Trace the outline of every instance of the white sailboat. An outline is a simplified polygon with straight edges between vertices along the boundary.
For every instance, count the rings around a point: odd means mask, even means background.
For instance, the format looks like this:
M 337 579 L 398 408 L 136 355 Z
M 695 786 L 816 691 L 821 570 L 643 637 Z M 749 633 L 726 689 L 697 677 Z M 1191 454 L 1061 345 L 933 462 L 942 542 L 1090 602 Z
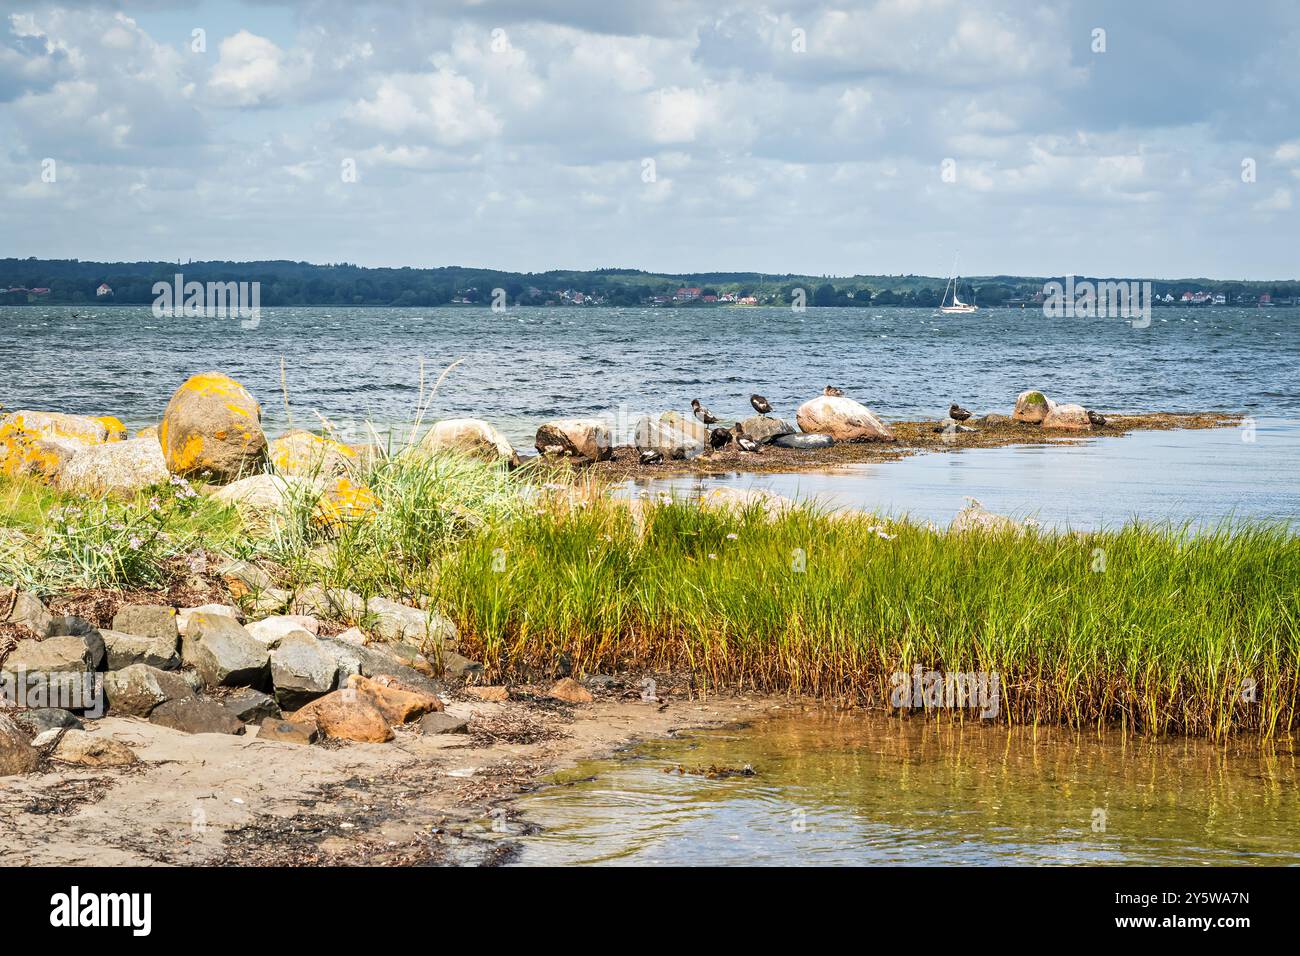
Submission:
M 957 288 L 960 278 L 956 273 L 957 257 L 955 254 L 953 270 L 941 301 L 940 311 L 945 314 L 966 314 L 978 312 L 978 307 L 972 303 L 965 303 L 960 300 L 957 293 Z M 948 304 L 948 292 L 950 288 L 952 292 L 952 302 Z

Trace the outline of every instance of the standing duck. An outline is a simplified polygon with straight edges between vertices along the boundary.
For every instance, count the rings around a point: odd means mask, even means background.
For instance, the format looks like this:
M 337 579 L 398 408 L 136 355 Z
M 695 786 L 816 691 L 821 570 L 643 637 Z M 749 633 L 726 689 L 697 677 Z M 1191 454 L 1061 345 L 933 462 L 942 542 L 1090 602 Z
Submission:
M 963 422 L 967 420 L 971 417 L 972 413 L 968 410 L 955 403 L 950 405 L 948 413 L 949 417 L 958 422 Z
M 771 405 L 765 397 L 754 393 L 750 398 L 750 402 L 753 408 L 761 415 L 769 414 L 772 410 Z
M 699 399 L 692 399 L 691 406 L 693 411 L 693 415 L 704 424 L 709 425 L 715 424 L 718 420 L 706 407 L 702 405 Z

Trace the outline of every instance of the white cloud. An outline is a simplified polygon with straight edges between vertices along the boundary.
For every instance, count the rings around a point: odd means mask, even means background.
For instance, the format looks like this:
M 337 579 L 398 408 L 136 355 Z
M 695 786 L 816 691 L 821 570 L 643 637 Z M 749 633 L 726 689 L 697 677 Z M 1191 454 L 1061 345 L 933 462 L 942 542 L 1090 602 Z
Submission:
M 355 102 L 345 114 L 360 127 L 383 134 L 414 137 L 446 146 L 474 143 L 497 136 L 502 131 L 502 124 L 495 114 L 479 100 L 473 83 L 467 78 L 447 69 L 439 69 L 431 73 L 390 75 L 380 79 L 373 95 Z
M 287 53 L 272 41 L 245 30 L 221 40 L 219 50 L 219 59 L 207 81 L 207 93 L 214 103 L 224 106 L 260 106 L 290 98 L 309 81 L 311 73 L 311 54 L 301 51 Z

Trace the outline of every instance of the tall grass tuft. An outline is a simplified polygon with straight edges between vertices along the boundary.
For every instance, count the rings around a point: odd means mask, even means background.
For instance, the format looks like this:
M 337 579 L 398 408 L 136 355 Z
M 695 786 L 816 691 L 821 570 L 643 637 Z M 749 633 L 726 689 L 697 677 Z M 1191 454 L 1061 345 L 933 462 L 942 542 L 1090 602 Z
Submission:
M 523 519 L 485 528 L 445 555 L 434 593 L 489 663 L 545 667 L 563 650 L 584 670 L 690 667 L 700 679 L 722 685 L 873 702 L 887 702 L 890 676 L 915 666 L 947 672 L 997 671 L 1004 685 L 1001 719 L 1087 727 L 1115 723 L 1139 732 L 1220 735 L 1247 728 L 1267 737 L 1297 727 L 1297 669 L 1300 647 L 1300 539 L 1277 526 L 1229 526 L 1207 533 L 1136 525 L 1094 534 L 1015 533 L 950 534 L 903 522 L 843 518 L 803 507 L 768 521 L 757 509 L 735 512 L 674 503 L 635 509 L 593 497 L 580 505 L 547 503 Z

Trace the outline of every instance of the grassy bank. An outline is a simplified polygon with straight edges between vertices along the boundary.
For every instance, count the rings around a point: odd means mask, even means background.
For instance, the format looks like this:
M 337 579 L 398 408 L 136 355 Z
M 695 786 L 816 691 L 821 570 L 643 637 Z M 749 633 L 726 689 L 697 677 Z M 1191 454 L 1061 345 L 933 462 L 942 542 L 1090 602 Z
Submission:
M 563 653 L 578 672 L 691 669 L 699 683 L 885 704 L 892 674 L 916 667 L 948 672 L 998 672 L 1003 687 L 998 721 L 1060 723 L 1082 728 L 1114 723 L 1139 732 L 1174 732 L 1218 736 L 1240 731 L 1270 738 L 1297 727 L 1297 661 L 1300 657 L 1300 538 L 1280 527 L 1238 526 L 1207 534 L 1134 525 L 1109 532 L 1063 535 L 1036 531 L 958 534 L 864 516 L 845 518 L 802 507 L 771 519 L 758 508 L 737 511 L 684 503 L 614 502 L 594 486 L 544 484 L 545 479 L 446 456 L 428 460 L 400 456 L 377 460 L 363 477 L 384 504 L 373 517 L 326 530 L 313 523 L 310 499 L 254 531 L 240 532 L 233 513 L 174 491 L 156 508 L 145 498 L 128 506 L 77 504 L 83 510 L 123 507 L 158 530 L 146 549 L 119 513 L 100 521 L 94 540 L 49 516 L 70 505 L 47 492 L 0 487 L 0 523 L 24 529 L 23 541 L 0 548 L 0 578 L 43 588 L 137 584 L 198 545 L 274 561 L 289 582 L 323 581 L 368 595 L 431 596 L 462 630 L 463 650 L 484 660 L 491 680 L 551 667 Z

